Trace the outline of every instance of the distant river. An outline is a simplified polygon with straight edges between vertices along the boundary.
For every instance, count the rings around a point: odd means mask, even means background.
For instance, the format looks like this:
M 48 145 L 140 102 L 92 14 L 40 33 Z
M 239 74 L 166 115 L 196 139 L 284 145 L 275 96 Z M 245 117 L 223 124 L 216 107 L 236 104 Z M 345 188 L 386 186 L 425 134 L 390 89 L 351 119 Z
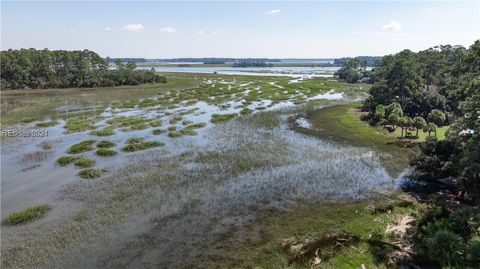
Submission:
M 307 77 L 317 76 L 320 77 L 331 77 L 335 71 L 339 69 L 339 67 L 266 67 L 262 68 L 258 67 L 248 67 L 244 68 L 234 67 L 174 67 L 162 66 L 153 68 L 158 72 L 177 72 L 200 73 L 213 73 L 233 75 L 242 75 L 265 76 L 272 76 Z M 139 68 L 142 69 L 151 69 L 149 68 Z

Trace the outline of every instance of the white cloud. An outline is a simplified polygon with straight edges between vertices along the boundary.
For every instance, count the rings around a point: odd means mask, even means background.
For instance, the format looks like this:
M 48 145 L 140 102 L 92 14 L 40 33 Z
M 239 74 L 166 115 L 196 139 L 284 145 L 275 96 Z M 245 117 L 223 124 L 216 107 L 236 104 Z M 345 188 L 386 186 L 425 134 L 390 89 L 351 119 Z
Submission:
M 221 33 L 221 31 L 219 30 L 213 30 L 212 32 L 211 30 L 211 35 L 215 35 L 214 36 L 222 34 Z
M 129 24 L 125 25 L 122 29 L 122 30 L 129 31 L 137 32 L 142 31 L 146 28 L 145 27 L 143 24 Z
M 176 31 L 176 29 L 170 26 L 168 26 L 160 28 L 160 31 L 163 33 L 175 33 Z
M 74 33 L 75 31 L 75 29 L 67 29 L 63 31 L 69 33 Z
M 199 35 L 204 35 L 205 34 L 205 30 L 199 29 L 201 30 L 196 31 L 196 34 Z
M 382 26 L 382 29 L 385 30 L 393 31 L 398 32 L 402 31 L 402 27 L 400 23 L 396 21 L 393 20 L 388 23 Z
M 111 28 L 110 27 L 106 27 L 102 30 L 107 31 L 111 31 Z
M 281 10 L 277 9 L 273 9 L 275 10 L 270 10 L 265 12 L 266 15 L 273 15 L 277 14 L 281 12 Z

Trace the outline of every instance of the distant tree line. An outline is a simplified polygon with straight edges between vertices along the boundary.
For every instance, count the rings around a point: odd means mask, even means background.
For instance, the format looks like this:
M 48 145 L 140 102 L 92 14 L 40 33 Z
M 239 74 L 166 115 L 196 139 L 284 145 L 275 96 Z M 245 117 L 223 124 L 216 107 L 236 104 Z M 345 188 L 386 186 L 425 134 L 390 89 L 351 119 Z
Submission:
M 227 62 L 221 59 L 211 58 L 213 59 L 208 59 L 203 62 L 203 64 L 224 64 Z
M 166 78 L 157 74 L 152 70 L 136 70 L 136 64 L 131 62 L 126 64 L 118 60 L 115 69 L 109 68 L 107 61 L 94 52 L 89 50 L 75 51 L 59 50 L 51 51 L 47 49 L 42 50 L 30 49 L 21 49 L 19 50 L 9 50 L 0 52 L 1 76 L 1 88 L 9 88 L 13 89 L 26 88 L 62 88 L 85 87 L 105 87 L 125 85 L 136 85 L 146 83 L 159 83 L 166 82 Z
M 212 57 L 190 58 L 164 58 L 160 59 L 140 58 L 111 58 L 107 57 L 109 62 L 113 63 L 117 60 L 124 62 L 136 62 L 140 63 L 149 62 L 186 62 L 199 63 L 218 62 L 229 63 L 247 61 L 270 62 L 281 62 L 281 59 L 261 58 L 220 58 Z
M 241 61 L 239 62 L 235 62 L 233 65 L 233 67 L 271 67 L 274 65 L 270 63 L 266 63 L 261 61 Z
M 359 56 L 354 58 L 348 57 L 346 57 L 334 59 L 334 60 L 333 64 L 336 66 L 342 66 L 346 64 L 353 59 L 358 60 L 356 61 L 364 62 L 366 66 L 371 67 L 376 67 L 383 57 L 384 56 Z

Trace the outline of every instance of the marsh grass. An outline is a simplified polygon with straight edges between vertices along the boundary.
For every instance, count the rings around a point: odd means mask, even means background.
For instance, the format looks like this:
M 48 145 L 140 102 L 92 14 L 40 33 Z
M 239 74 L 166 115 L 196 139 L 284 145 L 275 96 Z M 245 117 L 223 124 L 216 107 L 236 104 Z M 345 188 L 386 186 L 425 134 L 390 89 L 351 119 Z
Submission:
M 97 148 L 110 148 L 116 146 L 116 143 L 109 141 L 105 140 L 101 140 L 103 141 L 100 141 L 96 144 Z
M 172 138 L 175 138 L 180 137 L 183 135 L 179 132 L 175 131 L 170 131 L 169 133 L 168 131 L 168 136 Z
M 207 123 L 203 122 L 198 122 L 200 123 L 196 123 L 188 125 L 187 128 L 191 128 L 198 129 L 203 128 L 207 126 Z
M 152 127 L 158 127 L 162 125 L 162 121 L 160 120 L 154 120 L 156 121 L 152 121 L 148 124 Z
M 2 222 L 5 225 L 15 225 L 22 224 L 33 221 L 33 220 L 38 219 L 46 215 L 52 208 L 50 205 L 44 204 L 28 207 L 20 211 L 9 214 Z
M 93 144 L 95 144 L 96 140 L 86 140 L 79 143 L 73 145 L 68 149 L 68 153 L 73 154 L 75 154 L 83 152 L 90 151 L 94 149 Z
M 91 167 L 95 165 L 96 163 L 96 161 L 95 160 L 84 157 L 79 157 L 73 161 L 73 164 L 78 167 L 85 168 Z
M 45 122 L 40 122 L 36 123 L 36 125 L 34 126 L 42 128 L 55 126 L 56 125 L 58 124 L 58 121 L 47 121 Z
M 78 157 L 72 156 L 63 156 L 59 158 L 58 158 L 56 162 L 58 165 L 62 166 L 66 166 L 72 163 L 76 160 L 78 159 Z
M 114 156 L 118 154 L 118 152 L 114 150 L 106 148 L 100 148 L 96 150 L 96 155 L 103 157 L 109 157 Z
M 139 140 L 133 140 L 127 141 L 127 143 L 122 149 L 122 151 L 129 152 L 131 152 L 143 150 L 150 148 L 164 146 L 165 144 L 166 143 L 155 141 L 143 141 L 143 139 Z
M 48 150 L 53 148 L 54 147 L 54 143 L 51 141 L 44 141 L 39 144 L 37 145 L 40 147 L 44 150 Z
M 100 177 L 102 174 L 102 170 L 94 168 L 87 168 L 80 170 L 78 174 L 80 177 L 88 179 L 92 179 Z
M 82 116 L 78 116 L 69 118 L 65 124 L 65 128 L 69 133 L 73 132 L 77 132 L 89 130 L 94 129 L 96 128 L 94 124 L 99 119 L 90 117 L 83 115 Z
M 194 136 L 198 134 L 193 128 L 189 127 L 186 127 L 182 129 L 177 132 L 180 133 L 182 135 Z
M 53 155 L 53 152 L 51 151 L 36 151 L 32 152 L 24 154 L 21 160 L 21 162 L 26 164 L 31 163 L 37 163 L 45 161 Z
M 100 136 L 110 136 L 115 134 L 114 129 L 110 127 L 105 128 L 91 131 L 90 133 L 91 135 Z
M 238 115 L 237 113 L 231 113 L 229 114 L 212 114 L 211 122 L 213 123 L 217 123 L 231 120 L 232 119 Z
M 166 130 L 162 129 L 154 129 L 153 131 L 152 129 L 152 134 L 155 135 L 160 135 L 166 132 Z

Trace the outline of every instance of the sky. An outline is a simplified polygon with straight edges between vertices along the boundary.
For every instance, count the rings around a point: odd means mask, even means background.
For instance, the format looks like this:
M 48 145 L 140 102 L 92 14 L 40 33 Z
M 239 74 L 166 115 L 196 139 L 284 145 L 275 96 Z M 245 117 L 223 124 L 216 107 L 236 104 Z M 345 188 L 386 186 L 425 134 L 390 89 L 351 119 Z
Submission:
M 328 58 L 365 55 L 383 55 L 395 53 L 405 49 L 417 51 L 441 44 L 447 44 L 469 46 L 480 37 L 480 1 L 444 1 L 440 2 L 428 1 L 334 1 L 278 1 L 174 1 L 55 1 L 45 2 L 5 1 L 1 0 L 1 49 L 38 48 L 77 50 L 82 49 L 92 50 L 104 57 L 134 57 L 157 58 L 198 57 L 259 57 L 282 58 Z

